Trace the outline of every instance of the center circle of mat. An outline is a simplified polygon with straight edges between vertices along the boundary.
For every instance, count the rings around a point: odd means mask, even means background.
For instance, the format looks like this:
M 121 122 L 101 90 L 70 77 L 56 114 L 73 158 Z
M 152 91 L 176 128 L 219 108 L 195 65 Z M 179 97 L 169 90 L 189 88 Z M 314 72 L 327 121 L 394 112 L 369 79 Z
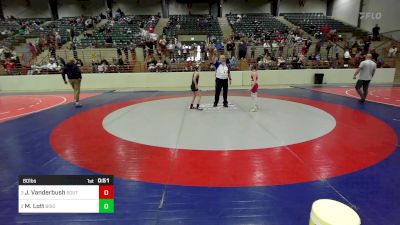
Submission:
M 146 145 L 169 148 L 196 150 L 238 150 L 279 147 L 307 141 L 323 136 L 333 130 L 336 124 L 335 119 L 323 110 L 304 104 L 276 99 L 260 98 L 257 103 L 261 109 L 256 113 L 250 113 L 248 109 L 251 102 L 248 97 L 235 96 L 230 99 L 235 105 L 227 109 L 223 108 L 211 108 L 205 105 L 202 113 L 196 110 L 185 110 L 191 101 L 191 97 L 165 99 L 145 102 L 124 107 L 113 112 L 106 116 L 103 122 L 104 129 L 113 135 L 122 139 Z
M 106 117 L 118 110 L 137 104 L 155 101 L 188 97 L 184 95 L 175 95 L 136 99 L 123 102 L 101 106 L 78 114 L 64 121 L 56 127 L 51 134 L 50 141 L 53 148 L 61 157 L 75 165 L 97 173 L 108 174 L 121 178 L 145 182 L 190 186 L 233 187 L 284 185 L 330 178 L 355 172 L 371 166 L 381 161 L 387 157 L 395 150 L 397 143 L 397 138 L 392 128 L 382 121 L 368 114 L 345 106 L 308 99 L 260 95 L 259 97 L 297 103 L 320 109 L 334 118 L 336 125 L 331 131 L 314 139 L 297 143 L 273 147 L 228 151 L 224 150 L 204 151 L 188 149 L 171 148 L 156 146 L 125 140 L 109 133 L 103 126 Z M 197 112 L 201 113 L 213 113 L 211 112 Z

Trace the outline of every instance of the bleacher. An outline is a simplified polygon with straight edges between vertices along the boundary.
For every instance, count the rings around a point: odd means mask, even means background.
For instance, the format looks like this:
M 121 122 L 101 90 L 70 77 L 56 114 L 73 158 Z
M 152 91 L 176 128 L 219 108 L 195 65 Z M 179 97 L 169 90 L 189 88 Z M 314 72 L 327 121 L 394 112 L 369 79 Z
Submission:
M 16 21 L 0 21 L 0 32 L 3 32 L 7 30 L 10 33 L 8 34 L 2 34 L 0 35 L 0 39 L 3 39 L 12 35 L 14 35 L 17 30 L 19 26 L 18 22 Z
M 4 35 L 0 35 L 0 39 L 3 40 L 3 44 L 8 47 L 14 46 L 20 43 L 24 43 L 26 38 L 33 37 L 35 32 L 37 32 L 33 26 L 31 25 L 35 22 L 40 26 L 44 23 L 51 20 L 50 18 L 26 18 L 22 19 L 15 19 L 0 21 L 0 32 L 2 32 L 6 30 L 10 32 L 9 33 Z M 27 24 L 30 26 L 31 32 L 31 33 L 24 35 L 20 35 L 18 34 L 18 30 L 23 24 Z
M 213 36 L 220 40 L 223 35 L 222 31 L 217 18 L 207 15 L 173 15 L 169 17 L 169 21 L 165 29 L 165 33 L 168 39 L 174 38 L 178 35 L 204 35 Z M 203 27 L 199 25 L 205 20 L 207 20 Z M 179 24 L 180 28 L 177 27 Z
M 81 23 L 82 24 L 75 24 L 71 22 L 79 17 L 65 17 L 55 21 L 51 21 L 42 26 L 42 29 L 33 31 L 30 33 L 25 35 L 26 38 L 37 38 L 43 35 L 46 36 L 51 33 L 55 31 L 61 36 L 61 43 L 64 44 L 69 41 L 71 41 L 70 29 L 74 29 L 75 35 L 76 36 L 77 36 L 81 33 L 86 30 L 85 26 Z M 84 18 L 86 17 L 83 18 L 84 20 L 88 17 Z
M 286 31 L 288 28 L 287 26 L 269 14 L 265 13 L 259 13 L 257 14 L 226 14 L 227 18 L 232 27 L 235 34 L 241 33 L 246 36 L 249 37 L 253 35 L 256 29 L 265 30 L 272 33 L 275 30 L 282 32 Z
M 347 25 L 342 22 L 326 16 L 322 13 L 282 13 L 281 16 L 284 16 L 285 19 L 296 25 L 300 27 L 307 32 L 312 34 L 314 32 L 321 31 L 324 25 L 328 25 L 329 29 L 336 29 L 337 32 L 340 33 L 354 32 L 354 31 L 358 30 L 357 28 L 349 25 Z
M 64 18 L 63 18 L 54 22 L 54 24 L 56 27 L 56 31 L 60 34 L 61 38 L 63 44 L 70 40 L 70 32 L 69 34 L 68 30 L 74 29 L 75 33 L 76 37 L 77 36 L 87 29 L 85 27 L 83 24 L 73 24 L 68 21 L 76 19 L 73 17 L 66 17 Z
M 147 30 L 150 26 L 154 28 L 157 25 L 159 18 L 157 17 L 146 15 L 142 15 L 138 16 L 126 16 L 130 19 L 117 22 L 113 25 L 109 22 L 104 26 L 106 30 L 109 26 L 111 30 L 110 35 L 113 41 L 113 47 L 119 47 L 129 45 L 129 43 L 137 44 L 141 41 L 140 36 L 140 24 L 143 23 L 144 27 L 142 28 Z M 86 37 L 80 40 L 78 47 L 83 48 L 91 46 L 98 47 L 105 47 L 105 37 L 104 32 L 94 31 L 91 37 Z
M 117 49 L 115 48 L 106 48 L 102 47 L 104 48 L 95 48 L 77 49 L 76 51 L 78 58 L 82 61 L 84 65 L 88 65 L 92 63 L 92 61 L 96 61 L 107 60 L 108 62 L 112 62 L 113 60 L 118 58 Z M 57 49 L 56 51 L 56 55 L 62 58 L 67 61 L 68 61 L 75 58 L 74 55 L 73 51 L 65 49 Z M 128 51 L 128 62 L 125 59 L 125 53 L 126 52 L 122 51 L 123 59 L 125 63 L 129 63 L 133 58 L 133 56 L 132 51 Z

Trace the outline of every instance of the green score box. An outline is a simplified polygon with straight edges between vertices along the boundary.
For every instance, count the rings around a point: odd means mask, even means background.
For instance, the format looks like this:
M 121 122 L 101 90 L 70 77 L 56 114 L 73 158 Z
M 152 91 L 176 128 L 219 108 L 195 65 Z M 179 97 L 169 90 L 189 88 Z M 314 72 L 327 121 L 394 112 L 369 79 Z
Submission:
M 114 213 L 114 200 L 112 199 L 100 199 L 99 202 L 99 213 Z

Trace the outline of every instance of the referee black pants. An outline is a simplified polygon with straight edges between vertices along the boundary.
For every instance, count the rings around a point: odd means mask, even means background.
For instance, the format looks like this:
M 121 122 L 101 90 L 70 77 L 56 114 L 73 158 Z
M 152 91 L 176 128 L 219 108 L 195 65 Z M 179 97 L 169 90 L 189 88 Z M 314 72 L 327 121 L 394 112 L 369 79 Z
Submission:
M 227 98 L 228 92 L 228 79 L 222 79 L 216 78 L 216 82 L 215 97 L 214 105 L 216 105 L 218 104 L 220 95 L 221 89 L 223 89 L 223 95 L 224 103 L 223 101 L 224 106 L 227 106 L 228 104 Z

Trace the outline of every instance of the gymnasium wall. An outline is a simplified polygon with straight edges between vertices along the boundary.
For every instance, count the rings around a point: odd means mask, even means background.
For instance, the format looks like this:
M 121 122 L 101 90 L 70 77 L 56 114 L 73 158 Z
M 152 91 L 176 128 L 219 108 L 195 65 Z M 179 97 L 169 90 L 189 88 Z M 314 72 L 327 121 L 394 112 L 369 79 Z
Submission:
M 105 2 L 104 0 L 89 0 L 80 2 L 76 0 L 64 0 L 60 1 L 60 0 L 58 2 L 58 10 L 59 16 L 60 18 L 65 17 L 80 16 L 84 15 L 87 16 L 91 16 L 98 15 L 102 12 L 105 12 L 106 7 Z
M 160 15 L 162 11 L 161 0 L 114 0 L 113 11 L 117 10 L 119 8 L 124 11 L 126 15 L 157 15 L 160 11 Z
M 297 0 L 281 0 L 279 7 L 279 13 L 321 13 L 326 14 L 327 8 L 327 1 L 325 0 L 305 0 L 305 4 L 304 7 L 299 7 L 299 1 Z
M 130 74 L 126 73 L 110 74 L 83 74 L 82 90 L 117 89 L 131 88 L 146 89 L 163 89 L 167 88 L 188 89 L 191 81 L 192 72 L 173 72 L 169 73 L 138 73 Z M 324 73 L 324 82 L 331 84 L 337 83 L 346 84 L 351 84 L 356 81 L 352 79 L 355 69 L 306 69 L 304 70 L 273 70 L 259 71 L 259 80 L 261 87 L 268 85 L 306 85 L 313 84 L 315 73 Z M 30 75 L 26 76 L 0 76 L 0 91 L 43 91 L 70 90 L 70 86 L 64 84 L 60 75 Z M 394 78 L 395 69 L 391 68 L 385 68 L 377 70 L 372 83 L 392 83 Z M 232 73 L 232 85 L 235 87 L 248 87 L 250 83 L 250 71 L 236 71 Z M 201 78 L 199 84 L 203 89 L 213 89 L 215 82 L 215 72 L 201 72 Z
M 249 1 L 241 0 L 236 0 L 238 1 L 232 0 L 228 0 L 223 3 L 223 15 L 231 13 L 237 14 L 235 13 L 271 13 L 271 3 L 266 0 L 247 0 Z
M 25 0 L 10 0 L 8 1 L 2 0 L 2 4 L 4 15 L 5 17 L 9 16 L 13 16 L 17 18 L 49 18 L 51 17 L 50 8 L 49 10 L 48 0 L 30 0 L 30 5 L 27 5 L 27 1 Z
M 172 15 L 188 15 L 188 11 L 187 6 L 186 4 L 179 3 L 175 0 L 170 0 L 169 3 L 169 14 Z M 210 7 L 208 3 L 193 3 L 192 6 L 192 14 L 209 14 L 209 9 Z
M 372 28 L 377 24 L 381 27 L 380 33 L 388 31 L 399 30 L 400 26 L 399 19 L 400 21 L 400 0 L 364 0 L 363 12 L 381 13 L 382 17 L 378 21 L 370 18 L 361 20 L 361 28 L 366 30 L 372 32 Z
M 350 24 L 354 26 L 357 26 L 359 15 L 360 0 L 335 0 L 333 4 L 332 15 L 334 18 Z

